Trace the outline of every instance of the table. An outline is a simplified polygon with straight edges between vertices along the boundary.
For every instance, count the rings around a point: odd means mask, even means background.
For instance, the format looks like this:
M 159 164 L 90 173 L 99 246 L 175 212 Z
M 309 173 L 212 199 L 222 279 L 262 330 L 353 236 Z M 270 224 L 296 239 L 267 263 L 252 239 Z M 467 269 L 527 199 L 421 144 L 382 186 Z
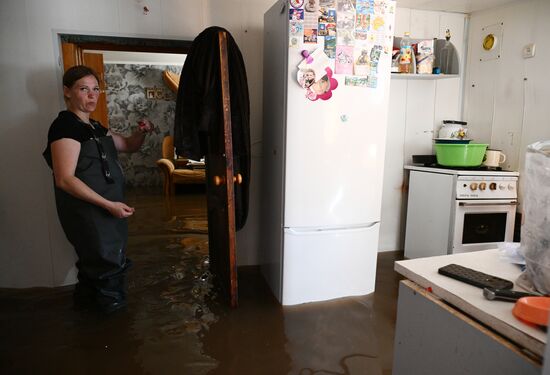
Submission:
M 395 262 L 395 270 L 409 280 L 400 283 L 394 355 L 394 374 L 523 374 L 540 374 L 547 334 L 539 328 L 530 326 L 517 320 L 512 314 L 513 303 L 487 300 L 483 297 L 481 289 L 436 273 L 439 268 L 452 262 L 513 281 L 520 275 L 519 268 L 500 259 L 497 249 L 401 261 Z

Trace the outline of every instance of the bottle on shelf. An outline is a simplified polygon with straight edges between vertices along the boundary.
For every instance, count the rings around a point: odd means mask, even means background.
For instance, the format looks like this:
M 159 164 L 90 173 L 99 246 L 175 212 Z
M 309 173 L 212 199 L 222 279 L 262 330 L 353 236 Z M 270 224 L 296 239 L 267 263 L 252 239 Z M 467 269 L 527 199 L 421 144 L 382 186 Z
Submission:
M 437 38 L 433 38 L 434 53 L 434 57 L 432 74 L 439 74 L 441 73 L 440 62 L 440 57 L 436 56 L 437 40 Z
M 400 45 L 399 68 L 399 73 L 415 73 L 414 60 L 414 55 L 412 47 L 412 43 L 409 32 L 405 32 L 404 36 L 401 40 Z
M 454 47 L 450 41 L 451 37 L 450 29 L 446 29 L 445 44 L 441 51 L 439 61 L 439 66 L 441 70 L 441 73 L 446 74 L 451 74 L 452 72 L 453 57 L 454 51 Z

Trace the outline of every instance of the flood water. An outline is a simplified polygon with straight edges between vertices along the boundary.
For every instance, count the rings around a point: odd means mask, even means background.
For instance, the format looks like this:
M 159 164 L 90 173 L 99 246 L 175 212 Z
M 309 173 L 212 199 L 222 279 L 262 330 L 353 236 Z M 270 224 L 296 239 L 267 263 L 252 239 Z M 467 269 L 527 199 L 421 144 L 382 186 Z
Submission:
M 72 309 L 72 286 L 58 288 L 0 289 L 0 374 L 175 374 L 195 375 L 208 374 L 269 374 L 322 375 L 391 374 L 393 343 L 399 277 L 393 270 L 393 262 L 401 256 L 400 252 L 383 253 L 379 255 L 376 292 L 368 296 L 344 298 L 338 300 L 285 307 L 279 305 L 262 278 L 258 266 L 239 267 L 239 307 L 233 310 L 227 306 L 219 291 L 214 287 L 209 269 L 205 194 L 194 191 L 180 192 L 172 205 L 166 205 L 161 194 L 155 190 L 133 190 L 128 192 L 128 202 L 137 209 L 130 221 L 128 255 L 135 263 L 129 274 L 128 309 L 108 316 Z

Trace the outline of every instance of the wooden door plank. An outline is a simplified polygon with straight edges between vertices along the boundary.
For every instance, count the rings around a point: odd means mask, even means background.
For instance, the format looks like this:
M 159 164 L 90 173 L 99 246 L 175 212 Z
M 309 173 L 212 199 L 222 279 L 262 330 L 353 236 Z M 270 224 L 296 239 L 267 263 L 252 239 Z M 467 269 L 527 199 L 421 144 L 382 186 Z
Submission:
M 61 44 L 63 64 L 64 72 L 68 70 L 69 68 L 73 66 L 82 64 L 82 49 L 77 45 L 73 43 L 63 42 Z
M 100 80 L 99 84 L 101 89 L 97 104 L 96 109 L 91 115 L 90 117 L 100 122 L 104 128 L 109 128 L 109 124 L 108 111 L 106 97 L 106 88 L 104 76 L 104 70 L 103 53 L 87 53 L 83 53 L 83 64 L 93 69 L 99 76 Z
M 221 71 L 221 83 L 223 110 L 224 134 L 224 150 L 226 163 L 225 170 L 225 174 L 227 201 L 228 242 L 229 274 L 229 279 L 230 305 L 237 308 L 238 302 L 238 290 L 237 279 L 236 256 L 236 236 L 235 209 L 234 188 L 233 149 L 230 98 L 229 77 L 227 47 L 227 37 L 226 32 L 220 31 L 219 36 L 220 61 Z

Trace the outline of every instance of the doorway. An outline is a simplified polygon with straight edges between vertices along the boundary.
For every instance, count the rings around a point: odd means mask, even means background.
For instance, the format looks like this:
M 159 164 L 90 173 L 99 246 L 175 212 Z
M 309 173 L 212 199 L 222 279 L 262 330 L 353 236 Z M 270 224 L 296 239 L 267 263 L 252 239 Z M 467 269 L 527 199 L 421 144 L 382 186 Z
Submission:
M 107 106 L 103 55 L 101 51 L 121 51 L 187 54 L 190 50 L 192 42 L 188 41 L 115 37 L 106 37 L 66 34 L 60 34 L 61 49 L 64 71 L 72 66 L 82 64 L 89 65 L 99 73 L 102 92 L 98 107 L 92 116 L 106 127 L 110 126 L 109 112 Z M 222 226 L 218 222 L 212 223 L 208 226 L 216 224 L 209 230 L 210 248 L 210 253 L 216 261 L 214 272 L 230 302 L 231 306 L 236 307 L 237 303 L 235 244 L 235 227 L 230 225 L 225 220 Z M 233 214 L 224 215 L 230 218 L 234 216 L 233 197 L 233 192 L 230 178 L 227 178 L 228 184 L 224 182 L 210 185 L 207 180 L 207 187 L 212 186 L 212 192 L 207 189 L 208 195 L 208 204 L 212 211 L 217 213 L 224 212 Z M 228 67 L 226 47 L 226 36 L 224 31 L 219 33 L 222 84 L 220 88 L 223 92 L 224 106 L 224 118 L 225 138 L 231 142 L 230 128 L 231 130 L 229 107 Z M 210 149 L 208 156 L 212 161 L 218 153 L 223 156 L 225 167 L 220 169 L 232 176 L 233 172 L 232 159 L 225 160 L 225 154 L 232 155 L 231 151 L 227 152 L 227 142 L 225 142 L 226 150 L 222 151 Z M 228 201 L 223 205 L 214 198 L 213 191 L 222 191 L 218 185 L 226 185 L 222 188 L 227 190 Z M 150 95 L 147 91 L 145 99 L 157 99 L 157 89 L 153 87 Z M 212 163 L 211 169 L 214 182 L 222 173 L 213 171 L 217 163 Z M 231 260 L 227 262 L 218 261 L 227 257 Z M 229 240 L 219 240 L 220 238 L 225 239 L 227 234 Z M 207 174 L 209 169 L 207 161 Z M 227 273 L 225 268 L 230 269 Z
M 100 77 L 101 92 L 96 110 L 91 116 L 97 120 L 105 127 L 109 127 L 109 119 L 107 107 L 103 59 L 102 51 L 115 51 L 174 54 L 185 55 L 188 53 L 192 42 L 188 41 L 157 39 L 151 39 L 120 37 L 81 35 L 70 34 L 59 34 L 61 56 L 63 64 L 63 71 L 66 71 L 69 67 L 80 64 L 87 65 L 94 69 Z

